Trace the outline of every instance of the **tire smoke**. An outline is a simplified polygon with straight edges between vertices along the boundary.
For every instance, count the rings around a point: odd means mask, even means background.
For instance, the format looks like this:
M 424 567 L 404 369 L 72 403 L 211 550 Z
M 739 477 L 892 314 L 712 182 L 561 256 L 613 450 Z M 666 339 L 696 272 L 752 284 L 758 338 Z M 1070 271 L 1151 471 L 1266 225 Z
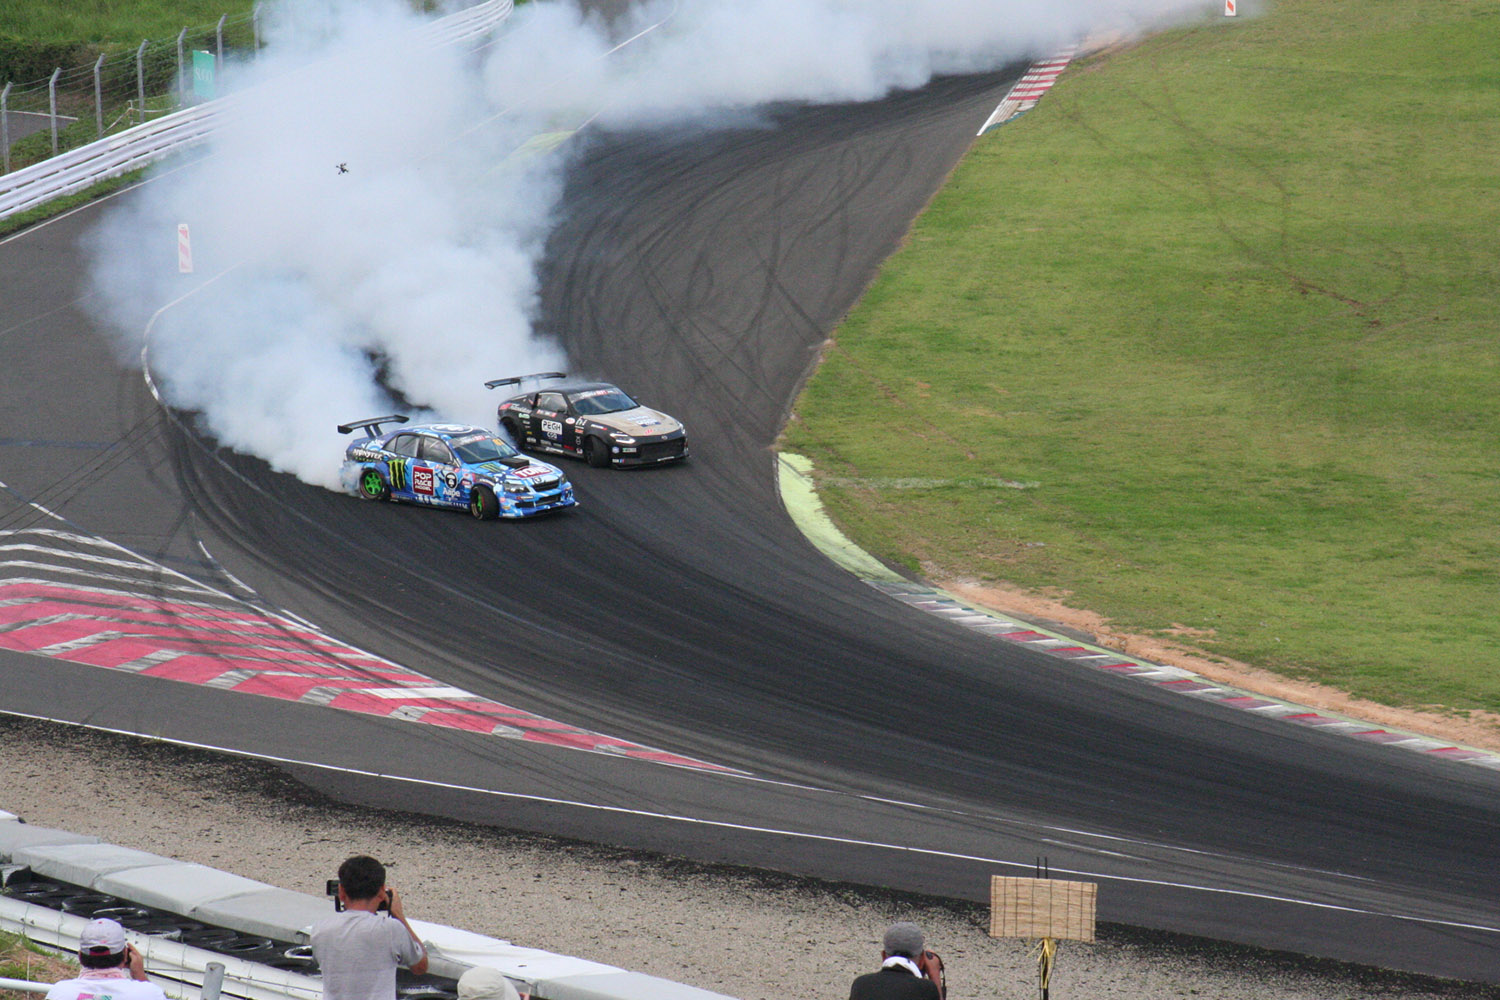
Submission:
M 87 240 L 96 306 L 119 336 L 123 357 L 136 361 L 149 323 L 149 364 L 163 395 L 217 441 L 313 484 L 336 490 L 343 445 L 335 424 L 390 411 L 491 426 L 495 401 L 483 379 L 569 365 L 558 344 L 534 332 L 538 265 L 577 142 L 567 138 L 596 120 L 617 127 L 703 123 L 771 101 L 827 102 L 871 99 L 944 73 L 990 69 L 1076 41 L 1091 30 L 1134 31 L 1208 8 L 1202 0 L 665 0 L 635 6 L 599 0 L 615 17 L 548 0 L 523 4 L 485 47 L 432 45 L 419 30 L 427 22 L 401 0 L 287 0 L 270 9 L 266 46 L 254 61 L 228 68 L 227 120 L 188 161 L 162 164 L 151 182 L 111 211 Z M 191 226 L 195 271 L 177 273 L 177 224 Z

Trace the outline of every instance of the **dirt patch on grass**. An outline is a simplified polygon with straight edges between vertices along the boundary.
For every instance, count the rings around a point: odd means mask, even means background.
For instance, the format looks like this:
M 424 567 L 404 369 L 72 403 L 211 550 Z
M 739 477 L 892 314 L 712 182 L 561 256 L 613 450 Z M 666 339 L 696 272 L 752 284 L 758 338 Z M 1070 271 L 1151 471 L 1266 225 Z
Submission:
M 0 933 L 0 978 L 22 980 L 41 983 L 53 983 L 74 977 L 77 973 L 77 966 L 61 956 L 37 948 L 20 936 L 8 933 Z M 0 990 L 0 1000 L 36 1000 L 37 994 Z
M 1069 606 L 1057 595 L 1043 595 L 1006 585 L 960 580 L 935 580 L 935 585 L 963 599 L 993 610 L 1052 623 L 1091 635 L 1097 644 L 1136 658 L 1189 670 L 1211 680 L 1315 708 L 1500 753 L 1500 713 L 1470 711 L 1461 716 L 1444 711 L 1393 707 L 1356 697 L 1328 685 L 1292 679 L 1254 666 L 1211 654 L 1186 643 L 1122 632 L 1099 613 Z M 1194 629 L 1172 629 L 1185 640 L 1193 638 Z

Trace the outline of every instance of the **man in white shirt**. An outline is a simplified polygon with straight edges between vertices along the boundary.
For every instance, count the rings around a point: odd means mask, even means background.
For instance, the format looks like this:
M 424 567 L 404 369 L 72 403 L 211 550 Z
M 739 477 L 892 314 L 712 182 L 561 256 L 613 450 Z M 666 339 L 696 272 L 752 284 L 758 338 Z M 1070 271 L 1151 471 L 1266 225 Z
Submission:
M 80 935 L 79 958 L 81 973 L 79 977 L 54 984 L 46 995 L 46 1000 L 166 1000 L 162 989 L 147 980 L 142 955 L 126 942 L 124 929 L 118 922 L 104 918 L 90 920 Z
M 428 967 L 427 951 L 406 920 L 399 896 L 385 884 L 385 867 L 373 857 L 357 856 L 348 859 L 339 867 L 338 912 L 312 925 L 310 942 L 321 971 L 325 1000 L 396 1000 L 396 968 L 404 966 L 420 976 Z

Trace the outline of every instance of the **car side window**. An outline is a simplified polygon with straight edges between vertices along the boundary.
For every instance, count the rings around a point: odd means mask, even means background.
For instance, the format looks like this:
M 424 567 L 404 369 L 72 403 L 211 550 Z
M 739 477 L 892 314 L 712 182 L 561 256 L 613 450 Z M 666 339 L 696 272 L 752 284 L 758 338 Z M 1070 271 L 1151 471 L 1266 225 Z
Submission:
M 424 437 L 421 440 L 421 456 L 423 460 L 445 465 L 453 465 L 457 464 L 449 447 L 442 441 L 436 438 Z
M 561 414 L 566 408 L 566 404 L 561 394 L 550 392 L 539 394 L 537 405 L 538 409 Z
M 418 456 L 419 439 L 417 435 L 411 434 L 403 434 L 397 436 L 390 445 L 390 450 L 398 454 L 414 458 Z

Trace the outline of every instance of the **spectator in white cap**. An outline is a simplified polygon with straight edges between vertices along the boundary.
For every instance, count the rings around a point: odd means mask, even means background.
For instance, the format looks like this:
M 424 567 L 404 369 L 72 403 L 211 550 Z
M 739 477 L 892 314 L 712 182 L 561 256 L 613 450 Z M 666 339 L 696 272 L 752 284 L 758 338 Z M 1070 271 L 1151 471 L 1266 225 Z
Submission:
M 519 993 L 509 979 L 495 969 L 481 966 L 476 966 L 463 973 L 457 984 L 457 992 L 458 1000 L 520 1000 Z
M 79 977 L 54 984 L 46 995 L 46 1000 L 166 1000 L 162 989 L 147 980 L 143 957 L 134 947 L 127 943 L 123 927 L 116 921 L 104 918 L 90 920 L 81 933 L 78 954 L 81 970 Z

